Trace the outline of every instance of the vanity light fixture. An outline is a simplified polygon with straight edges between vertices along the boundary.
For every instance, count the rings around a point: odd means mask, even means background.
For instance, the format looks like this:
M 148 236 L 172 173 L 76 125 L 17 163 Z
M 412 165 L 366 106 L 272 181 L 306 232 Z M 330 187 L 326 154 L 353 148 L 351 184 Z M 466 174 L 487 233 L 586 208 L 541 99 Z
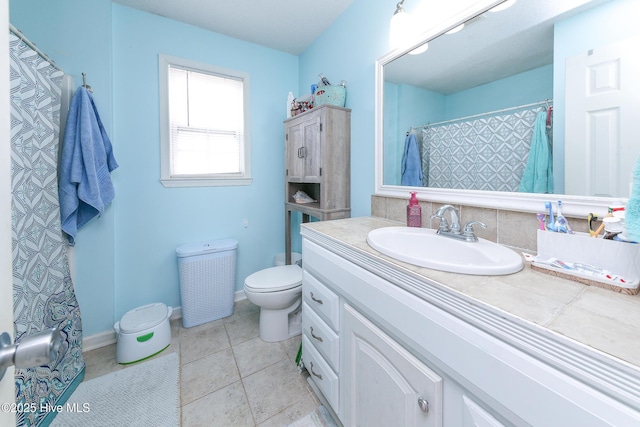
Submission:
M 396 10 L 391 20 L 390 27 L 390 37 L 389 39 L 391 48 L 394 49 L 404 46 L 416 38 L 419 31 L 417 24 L 416 26 L 415 18 L 410 15 L 404 10 L 403 5 L 405 0 L 401 0 L 396 6 Z M 426 43 L 409 52 L 409 53 L 413 55 L 419 54 L 425 52 L 428 48 L 428 44 Z
M 402 46 L 409 41 L 411 34 L 412 20 L 410 15 L 404 11 L 403 4 L 405 0 L 402 0 L 397 3 L 396 10 L 391 19 L 390 26 L 389 42 L 392 49 L 395 49 Z
M 488 11 L 491 12 L 496 12 L 504 10 L 510 7 L 515 4 L 517 0 L 507 0 L 502 3 L 497 5 Z

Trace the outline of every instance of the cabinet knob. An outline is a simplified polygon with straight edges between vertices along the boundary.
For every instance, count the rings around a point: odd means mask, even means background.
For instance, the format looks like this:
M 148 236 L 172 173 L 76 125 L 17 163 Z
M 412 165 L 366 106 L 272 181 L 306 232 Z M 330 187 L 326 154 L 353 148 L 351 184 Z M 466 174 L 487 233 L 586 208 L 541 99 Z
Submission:
M 418 405 L 422 412 L 427 413 L 429 412 L 429 402 L 421 397 L 419 398 L 418 399 Z

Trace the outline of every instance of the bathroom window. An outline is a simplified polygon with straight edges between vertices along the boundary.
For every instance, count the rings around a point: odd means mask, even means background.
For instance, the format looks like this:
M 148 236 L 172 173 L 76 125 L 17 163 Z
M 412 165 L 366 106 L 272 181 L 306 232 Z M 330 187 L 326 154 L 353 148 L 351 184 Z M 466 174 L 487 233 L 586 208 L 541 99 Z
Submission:
M 160 55 L 161 156 L 161 182 L 166 187 L 251 185 L 249 117 L 249 77 L 247 73 L 222 68 L 164 55 Z

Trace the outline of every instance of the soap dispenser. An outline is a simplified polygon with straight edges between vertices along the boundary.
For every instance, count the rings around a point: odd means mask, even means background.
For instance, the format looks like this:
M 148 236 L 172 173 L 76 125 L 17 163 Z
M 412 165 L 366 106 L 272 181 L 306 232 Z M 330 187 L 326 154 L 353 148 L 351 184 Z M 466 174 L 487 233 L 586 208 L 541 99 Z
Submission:
M 420 205 L 416 196 L 417 192 L 410 192 L 411 196 L 409 202 L 407 206 L 407 227 L 422 227 L 422 214 Z

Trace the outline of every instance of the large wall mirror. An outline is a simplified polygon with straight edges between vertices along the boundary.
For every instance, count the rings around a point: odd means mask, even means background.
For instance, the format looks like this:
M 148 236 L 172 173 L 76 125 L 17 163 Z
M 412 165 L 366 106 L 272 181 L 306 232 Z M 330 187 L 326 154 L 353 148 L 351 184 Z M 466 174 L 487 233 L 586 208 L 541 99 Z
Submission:
M 607 206 L 624 202 L 629 195 L 633 165 L 640 154 L 640 131 L 636 124 L 640 118 L 640 28 L 635 21 L 640 14 L 640 2 L 633 0 L 518 0 L 513 6 L 501 11 L 491 10 L 499 1 L 477 1 L 471 8 L 425 32 L 421 38 L 405 48 L 390 53 L 376 62 L 376 194 L 406 197 L 411 190 L 428 200 L 535 212 L 543 209 L 545 200 L 563 200 L 566 212 L 575 215 L 606 211 Z M 406 153 L 410 136 L 415 139 L 421 176 L 416 179 L 415 151 Z M 547 185 L 539 185 L 540 170 L 548 171 Z M 413 168 L 413 180 L 402 180 L 408 168 Z M 416 48 L 426 44 L 429 48 L 420 54 Z M 414 155 L 414 163 L 407 162 L 407 157 Z

